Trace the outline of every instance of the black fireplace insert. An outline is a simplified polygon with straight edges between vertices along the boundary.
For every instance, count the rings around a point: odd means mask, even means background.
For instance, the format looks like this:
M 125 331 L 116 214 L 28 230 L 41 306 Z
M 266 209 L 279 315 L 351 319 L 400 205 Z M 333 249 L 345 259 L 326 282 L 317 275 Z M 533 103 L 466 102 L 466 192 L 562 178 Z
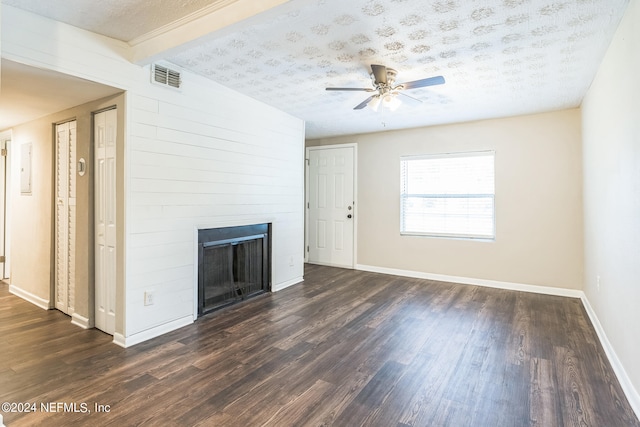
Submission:
M 271 290 L 271 275 L 270 270 L 271 260 L 271 251 L 270 240 L 271 224 L 264 223 L 252 225 L 204 229 L 198 230 L 198 316 L 199 316 Z

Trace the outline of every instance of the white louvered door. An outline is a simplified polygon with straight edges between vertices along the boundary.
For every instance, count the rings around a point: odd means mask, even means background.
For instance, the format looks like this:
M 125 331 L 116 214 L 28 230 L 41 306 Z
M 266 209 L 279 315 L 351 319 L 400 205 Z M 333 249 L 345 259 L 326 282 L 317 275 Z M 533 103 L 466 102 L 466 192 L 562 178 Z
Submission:
M 75 172 L 76 156 L 76 120 L 56 125 L 56 162 L 55 191 L 56 195 L 55 204 L 55 307 L 59 310 L 70 315 L 74 313 L 75 281 L 75 259 L 76 203 L 76 176 Z
M 116 293 L 116 152 L 117 119 L 116 109 L 100 112 L 94 116 L 95 186 L 95 293 L 95 327 L 107 333 L 113 335 L 115 331 Z

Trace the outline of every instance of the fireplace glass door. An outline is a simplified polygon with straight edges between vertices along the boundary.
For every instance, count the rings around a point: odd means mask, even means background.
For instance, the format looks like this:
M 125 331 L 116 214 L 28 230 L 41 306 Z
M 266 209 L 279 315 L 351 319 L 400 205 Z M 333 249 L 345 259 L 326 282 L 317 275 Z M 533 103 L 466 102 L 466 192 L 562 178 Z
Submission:
M 199 288 L 199 311 L 200 315 L 269 290 L 268 259 L 268 234 L 248 235 L 240 237 L 230 237 L 228 232 L 224 239 L 204 242 L 200 243 Z

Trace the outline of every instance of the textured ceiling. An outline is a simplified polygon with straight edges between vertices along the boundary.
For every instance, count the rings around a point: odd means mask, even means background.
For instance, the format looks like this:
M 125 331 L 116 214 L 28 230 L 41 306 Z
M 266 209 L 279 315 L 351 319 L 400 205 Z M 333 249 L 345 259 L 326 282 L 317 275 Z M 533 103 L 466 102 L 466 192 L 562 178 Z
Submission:
M 46 17 L 113 38 L 124 41 L 129 41 L 199 10 L 207 6 L 225 0 L 2 0 L 2 3 L 35 13 Z
M 315 0 L 291 2 L 287 12 L 262 23 L 185 51 L 169 59 L 180 65 L 307 120 L 307 134 L 310 138 L 532 113 L 579 106 L 626 7 L 626 0 L 574 0 L 570 1 L 536 0 L 436 1 L 412 0 Z M 364 110 L 354 111 L 353 107 L 369 96 L 363 92 L 326 92 L 324 88 L 330 86 L 370 87 L 369 64 L 381 64 L 398 70 L 398 83 L 439 75 L 445 76 L 446 85 L 412 90 L 405 93 L 424 101 L 418 106 L 402 105 L 396 112 Z
M 252 19 L 250 25 L 241 23 L 227 31 L 171 56 L 167 60 L 274 106 L 306 121 L 307 137 L 313 138 L 457 122 L 548 111 L 579 106 L 593 78 L 629 0 L 486 0 L 482 1 L 444 0 L 292 0 L 284 5 Z M 216 1 L 208 0 L 46 0 L 2 0 L 2 2 L 122 40 L 130 40 Z M 326 92 L 325 87 L 370 87 L 370 64 L 381 64 L 398 70 L 398 83 L 440 75 L 445 77 L 447 84 L 405 91 L 423 102 L 417 105 L 404 104 L 394 112 L 382 109 L 376 113 L 368 108 L 356 111 L 352 108 L 370 95 L 365 92 Z

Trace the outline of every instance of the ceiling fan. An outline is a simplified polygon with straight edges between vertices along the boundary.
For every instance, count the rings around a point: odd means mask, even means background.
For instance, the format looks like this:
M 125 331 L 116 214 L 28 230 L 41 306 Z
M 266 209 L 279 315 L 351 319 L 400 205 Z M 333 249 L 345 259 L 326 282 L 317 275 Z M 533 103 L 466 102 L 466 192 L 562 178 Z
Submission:
M 354 107 L 354 110 L 360 110 L 369 104 L 374 111 L 377 111 L 381 103 L 393 111 L 402 103 L 396 95 L 400 95 L 409 98 L 415 102 L 423 102 L 402 92 L 404 90 L 412 89 L 435 85 L 444 84 L 445 80 L 443 76 L 437 76 L 395 85 L 397 70 L 380 65 L 372 64 L 370 69 L 372 69 L 371 76 L 373 88 L 337 88 L 329 87 L 325 89 L 328 91 L 355 91 L 376 92 L 361 103 Z

